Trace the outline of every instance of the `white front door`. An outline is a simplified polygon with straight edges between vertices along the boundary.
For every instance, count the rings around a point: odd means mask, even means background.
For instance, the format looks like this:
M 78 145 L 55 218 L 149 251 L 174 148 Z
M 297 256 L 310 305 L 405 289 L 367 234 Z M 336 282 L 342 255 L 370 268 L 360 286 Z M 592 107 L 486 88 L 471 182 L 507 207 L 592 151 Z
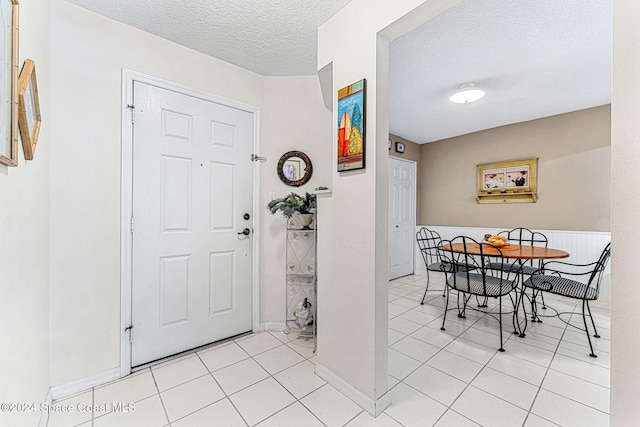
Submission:
M 416 164 L 412 162 L 390 157 L 389 162 L 389 275 L 391 279 L 413 274 L 414 270 L 415 207 Z
M 133 145 L 132 331 L 131 366 L 136 366 L 212 342 L 252 330 L 252 234 L 238 234 L 245 228 L 252 232 L 252 169 L 251 154 L 253 145 L 254 119 L 252 113 L 136 81 L 133 88 L 134 108 Z

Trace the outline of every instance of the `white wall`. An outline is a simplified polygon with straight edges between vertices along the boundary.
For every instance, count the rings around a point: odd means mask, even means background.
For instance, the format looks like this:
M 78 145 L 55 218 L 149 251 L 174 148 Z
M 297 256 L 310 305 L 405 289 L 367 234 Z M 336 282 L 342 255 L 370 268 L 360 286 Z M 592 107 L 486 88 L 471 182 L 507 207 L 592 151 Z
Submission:
M 611 145 L 612 165 L 612 236 L 611 355 L 611 426 L 637 426 L 640 422 L 640 407 L 637 403 L 637 398 L 640 394 L 640 365 L 637 360 L 640 349 L 640 338 L 636 327 L 640 322 L 640 311 L 637 306 L 640 299 L 640 287 L 638 283 L 638 254 L 640 250 L 640 186 L 632 184 L 640 159 L 640 121 L 640 85 L 638 78 L 640 71 L 640 56 L 637 51 L 640 38 L 640 2 L 613 0 L 613 77 L 612 100 L 612 141 Z
M 49 177 L 51 142 L 50 135 L 51 122 L 49 69 L 50 63 L 48 40 L 50 35 L 48 1 L 33 2 L 25 1 L 21 5 L 20 40 L 20 65 L 28 58 L 35 60 L 40 102 L 43 121 L 33 161 L 25 161 L 21 144 L 19 150 L 19 164 L 17 168 L 9 168 L 0 164 L 0 331 L 0 402 L 26 403 L 33 402 L 38 405 L 46 399 L 49 383 L 49 197 Z M 36 426 L 41 414 L 37 412 L 15 413 L 0 412 L 0 426 Z
M 284 323 L 285 319 L 285 274 L 286 270 L 285 251 L 285 233 L 286 219 L 281 215 L 271 215 L 265 207 L 270 200 L 269 193 L 275 193 L 277 198 L 292 192 L 302 195 L 306 192 L 312 193 L 314 189 L 320 186 L 329 186 L 331 177 L 329 167 L 332 152 L 325 146 L 327 140 L 331 140 L 330 112 L 324 106 L 321 95 L 319 82 L 316 76 L 304 77 L 265 77 L 262 122 L 262 155 L 268 159 L 262 166 L 261 213 L 262 217 L 261 266 L 261 300 L 262 304 L 261 317 L 262 322 Z M 304 151 L 310 158 L 313 166 L 313 174 L 308 183 L 298 188 L 284 185 L 277 176 L 276 167 L 281 155 L 292 150 Z
M 52 23 L 52 73 L 54 114 L 53 138 L 56 142 L 52 155 L 51 234 L 52 261 L 51 274 L 51 363 L 52 385 L 63 384 L 100 374 L 119 366 L 120 312 L 120 229 L 121 83 L 121 68 L 129 69 L 261 108 L 261 154 L 269 159 L 261 166 L 263 180 L 261 210 L 263 237 L 261 244 L 262 321 L 281 323 L 284 319 L 284 246 L 283 221 L 267 213 L 268 193 L 273 192 L 280 196 L 291 190 L 304 191 L 326 183 L 327 169 L 323 166 L 330 156 L 319 143 L 329 137 L 329 128 L 323 119 L 327 117 L 316 77 L 266 78 L 103 17 L 59 0 L 54 0 Z M 280 156 L 291 148 L 307 152 L 317 169 L 310 183 L 298 190 L 283 185 L 277 178 L 275 167 Z
M 319 274 L 318 297 L 319 323 L 318 328 L 318 363 L 321 372 L 330 372 L 336 383 L 346 383 L 344 390 L 352 386 L 360 397 L 373 405 L 376 413 L 384 403 L 383 396 L 387 390 L 387 351 L 388 205 L 388 40 L 410 30 L 455 2 L 451 0 L 430 1 L 408 0 L 397 2 L 362 0 L 354 0 L 318 30 L 318 71 L 332 63 L 333 74 L 331 91 L 335 107 L 338 90 L 363 78 L 367 78 L 366 170 L 338 173 L 332 163 L 332 195 L 319 200 L 319 225 L 318 268 Z M 338 157 L 333 137 L 324 145 L 332 150 L 332 162 Z M 332 116 L 333 135 L 337 135 L 337 120 Z
M 52 19 L 52 101 L 53 115 L 52 138 L 54 142 L 51 172 L 51 385 L 62 384 L 95 375 L 119 366 L 120 312 L 120 230 L 121 92 L 121 71 L 123 67 L 207 92 L 257 106 L 262 104 L 262 80 L 260 76 L 103 17 L 59 0 L 54 0 Z

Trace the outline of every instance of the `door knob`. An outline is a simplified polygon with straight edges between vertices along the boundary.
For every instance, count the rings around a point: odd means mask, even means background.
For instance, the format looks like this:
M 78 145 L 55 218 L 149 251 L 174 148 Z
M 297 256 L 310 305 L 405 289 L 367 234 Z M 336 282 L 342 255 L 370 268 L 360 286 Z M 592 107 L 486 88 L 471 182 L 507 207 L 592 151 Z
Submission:
M 244 235 L 246 236 L 250 234 L 251 232 L 252 231 L 248 228 L 244 228 L 242 231 L 237 233 L 239 235 Z

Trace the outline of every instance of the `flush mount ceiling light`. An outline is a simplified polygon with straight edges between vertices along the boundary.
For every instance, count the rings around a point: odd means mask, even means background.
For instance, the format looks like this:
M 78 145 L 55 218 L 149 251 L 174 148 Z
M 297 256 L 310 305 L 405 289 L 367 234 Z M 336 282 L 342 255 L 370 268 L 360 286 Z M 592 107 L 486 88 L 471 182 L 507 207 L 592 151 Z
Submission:
M 462 85 L 460 89 L 452 94 L 449 99 L 451 102 L 459 104 L 465 104 L 474 102 L 484 97 L 485 95 L 485 91 L 476 87 L 473 83 L 469 84 Z

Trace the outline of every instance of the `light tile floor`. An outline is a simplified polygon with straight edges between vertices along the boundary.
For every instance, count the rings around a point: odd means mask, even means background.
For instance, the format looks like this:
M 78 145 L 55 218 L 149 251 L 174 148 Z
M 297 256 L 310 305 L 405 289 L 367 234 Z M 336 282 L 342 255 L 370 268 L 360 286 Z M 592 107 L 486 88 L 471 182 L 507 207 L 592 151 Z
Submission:
M 503 325 L 506 353 L 498 352 L 498 323 L 491 316 L 468 310 L 466 319 L 457 318 L 455 310 L 448 313 L 445 332 L 440 330 L 445 299 L 441 296 L 442 278 L 432 275 L 426 305 L 420 305 L 427 277 L 415 275 L 389 282 L 389 386 L 393 403 L 384 413 L 375 419 L 313 373 L 315 357 L 311 349 L 294 344 L 282 333 L 266 332 L 238 338 L 143 370 L 123 379 L 55 403 L 95 408 L 91 411 L 51 413 L 48 426 L 187 427 L 210 426 L 433 426 L 443 427 L 486 426 L 609 426 L 609 346 L 610 330 L 608 313 L 594 313 L 601 337 L 595 341 L 598 358 L 590 358 L 585 334 L 555 318 L 547 318 L 540 324 L 530 324 L 525 339 L 512 335 L 511 316 L 505 315 Z M 135 412 L 105 412 L 106 403 L 134 403 Z M 548 304 L 563 311 L 580 313 L 570 301 L 547 298 Z M 581 324 L 581 318 L 577 314 L 565 316 L 573 323 Z

